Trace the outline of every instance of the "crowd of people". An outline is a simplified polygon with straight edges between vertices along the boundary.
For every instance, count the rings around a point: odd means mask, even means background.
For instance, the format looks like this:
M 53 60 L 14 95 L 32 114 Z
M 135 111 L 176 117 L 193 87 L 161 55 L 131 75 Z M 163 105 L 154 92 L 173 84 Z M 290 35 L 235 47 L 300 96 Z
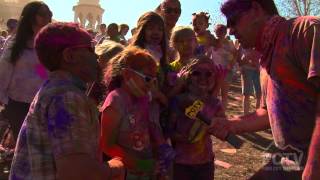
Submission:
M 137 26 L 131 29 L 132 38 L 126 40 L 126 35 L 131 28 L 126 24 L 101 24 L 97 33 L 70 22 L 51 22 L 52 12 L 44 2 L 36 1 L 28 3 L 23 9 L 19 20 L 9 19 L 7 23 L 7 31 L 1 32 L 0 45 L 1 50 L 0 69 L 0 105 L 4 106 L 0 116 L 1 134 L 6 120 L 16 143 L 9 178 L 13 180 L 45 179 L 50 180 L 63 179 L 125 179 L 129 180 L 146 179 L 171 179 L 180 180 L 197 179 L 210 180 L 214 179 L 214 157 L 212 136 L 226 141 L 231 135 L 257 131 L 271 128 L 277 152 L 264 167 L 249 178 L 255 180 L 273 179 L 290 180 L 294 179 L 313 180 L 320 179 L 320 18 L 308 16 L 286 19 L 280 16 L 273 0 L 226 0 L 220 8 L 227 21 L 227 25 L 215 23 L 213 33 L 209 30 L 210 16 L 208 12 L 197 12 L 190 15 L 191 26 L 175 26 L 182 12 L 180 0 L 162 0 L 158 7 L 141 15 L 137 21 Z M 227 117 L 225 112 L 228 111 L 228 92 L 237 70 L 241 73 L 243 101 L 238 105 L 243 107 L 243 115 Z M 254 112 L 250 112 L 250 96 L 256 99 Z

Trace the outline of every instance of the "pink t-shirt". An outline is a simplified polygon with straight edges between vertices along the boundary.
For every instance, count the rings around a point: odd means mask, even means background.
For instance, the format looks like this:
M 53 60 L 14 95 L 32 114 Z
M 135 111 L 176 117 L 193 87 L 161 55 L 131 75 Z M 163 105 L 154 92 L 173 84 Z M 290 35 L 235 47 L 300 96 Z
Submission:
M 160 144 L 163 138 L 159 123 L 157 108 L 156 104 L 149 102 L 148 97 L 144 97 L 140 98 L 132 99 L 128 93 L 122 89 L 118 88 L 110 92 L 107 97 L 101 109 L 101 111 L 111 106 L 118 111 L 121 115 L 120 122 L 117 130 L 113 130 L 116 134 L 108 138 L 116 138 L 116 144 L 122 148 L 130 157 L 123 156 L 124 162 L 128 162 L 131 157 L 135 157 L 137 159 L 149 162 L 150 166 L 146 167 L 142 167 L 138 167 L 139 162 L 133 162 L 138 166 L 131 169 L 127 169 L 131 172 L 140 173 L 151 173 L 146 171 L 152 170 L 151 164 L 155 159 L 156 155 L 155 153 L 156 149 Z M 108 141 L 105 139 L 101 139 L 101 141 Z M 107 154 L 112 157 L 112 154 Z M 147 167 L 149 170 L 146 170 Z

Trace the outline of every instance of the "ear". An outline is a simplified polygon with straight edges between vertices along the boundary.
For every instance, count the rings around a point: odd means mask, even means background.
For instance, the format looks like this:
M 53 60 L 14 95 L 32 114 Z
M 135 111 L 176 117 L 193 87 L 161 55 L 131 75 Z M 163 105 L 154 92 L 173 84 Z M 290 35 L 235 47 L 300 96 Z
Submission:
M 64 62 L 66 62 L 68 64 L 73 64 L 77 61 L 76 60 L 73 55 L 72 51 L 69 49 L 64 49 L 62 55 L 63 53 L 63 58 Z

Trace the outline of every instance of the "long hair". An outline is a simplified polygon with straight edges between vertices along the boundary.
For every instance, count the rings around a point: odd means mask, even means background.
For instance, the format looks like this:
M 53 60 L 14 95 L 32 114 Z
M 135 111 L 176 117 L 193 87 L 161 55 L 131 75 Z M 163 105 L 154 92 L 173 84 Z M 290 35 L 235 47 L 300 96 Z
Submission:
M 160 60 L 160 65 L 161 67 L 165 67 L 167 64 L 167 50 L 168 46 L 167 37 L 165 30 L 165 24 L 163 18 L 158 14 L 152 11 L 151 11 L 144 13 L 139 19 L 137 25 L 137 30 L 130 45 L 138 46 L 139 47 L 145 49 L 144 43 L 145 41 L 145 30 L 148 24 L 152 23 L 159 24 L 163 29 L 163 36 L 161 41 L 160 44 L 162 51 L 163 55 Z
M 27 48 L 27 42 L 34 36 L 33 27 L 33 26 L 36 22 L 36 16 L 40 8 L 43 7 L 50 8 L 44 3 L 39 1 L 35 1 L 29 3 L 23 8 L 19 21 L 15 38 L 12 47 L 11 52 L 10 63 L 15 64 L 21 55 L 24 49 Z

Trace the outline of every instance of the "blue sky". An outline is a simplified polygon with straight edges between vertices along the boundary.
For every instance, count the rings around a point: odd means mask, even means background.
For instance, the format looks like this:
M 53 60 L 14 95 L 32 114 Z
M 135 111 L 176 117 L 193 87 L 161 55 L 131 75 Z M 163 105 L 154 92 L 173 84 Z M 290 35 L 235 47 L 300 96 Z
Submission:
M 130 29 L 136 25 L 136 21 L 143 13 L 147 11 L 154 10 L 159 4 L 162 0 L 100 0 L 101 7 L 106 10 L 103 16 L 103 23 L 109 24 L 114 22 L 119 24 L 124 23 L 128 24 L 130 27 Z M 225 23 L 225 18 L 221 15 L 220 10 L 220 6 L 223 0 L 180 0 L 182 7 L 182 13 L 177 25 L 190 25 L 192 14 L 194 12 L 207 11 L 211 16 L 211 24 L 221 23 Z M 57 20 L 66 21 L 73 21 L 74 17 L 74 14 L 71 8 L 78 3 L 78 0 L 43 0 L 50 8 L 53 12 L 53 18 Z M 212 25 L 208 29 L 212 31 Z M 280 0 L 275 0 L 277 4 Z M 130 33 L 127 34 L 130 36 Z
M 105 10 L 103 17 L 103 22 L 107 24 L 114 22 L 117 23 L 127 23 L 130 27 L 136 26 L 136 22 L 140 15 L 147 11 L 155 9 L 160 2 L 160 0 L 100 0 L 100 4 Z M 220 24 L 225 22 L 225 21 L 219 10 L 222 0 L 180 0 L 182 5 L 182 13 L 177 25 L 189 25 L 191 21 L 191 13 L 196 12 L 205 11 L 210 13 L 213 18 L 211 19 L 218 19 Z M 74 17 L 72 7 L 77 4 L 78 0 L 43 0 L 50 8 L 53 12 L 53 18 L 57 20 L 68 21 L 73 21 Z M 210 22 L 215 24 L 216 22 Z M 211 26 L 209 30 L 212 30 Z

